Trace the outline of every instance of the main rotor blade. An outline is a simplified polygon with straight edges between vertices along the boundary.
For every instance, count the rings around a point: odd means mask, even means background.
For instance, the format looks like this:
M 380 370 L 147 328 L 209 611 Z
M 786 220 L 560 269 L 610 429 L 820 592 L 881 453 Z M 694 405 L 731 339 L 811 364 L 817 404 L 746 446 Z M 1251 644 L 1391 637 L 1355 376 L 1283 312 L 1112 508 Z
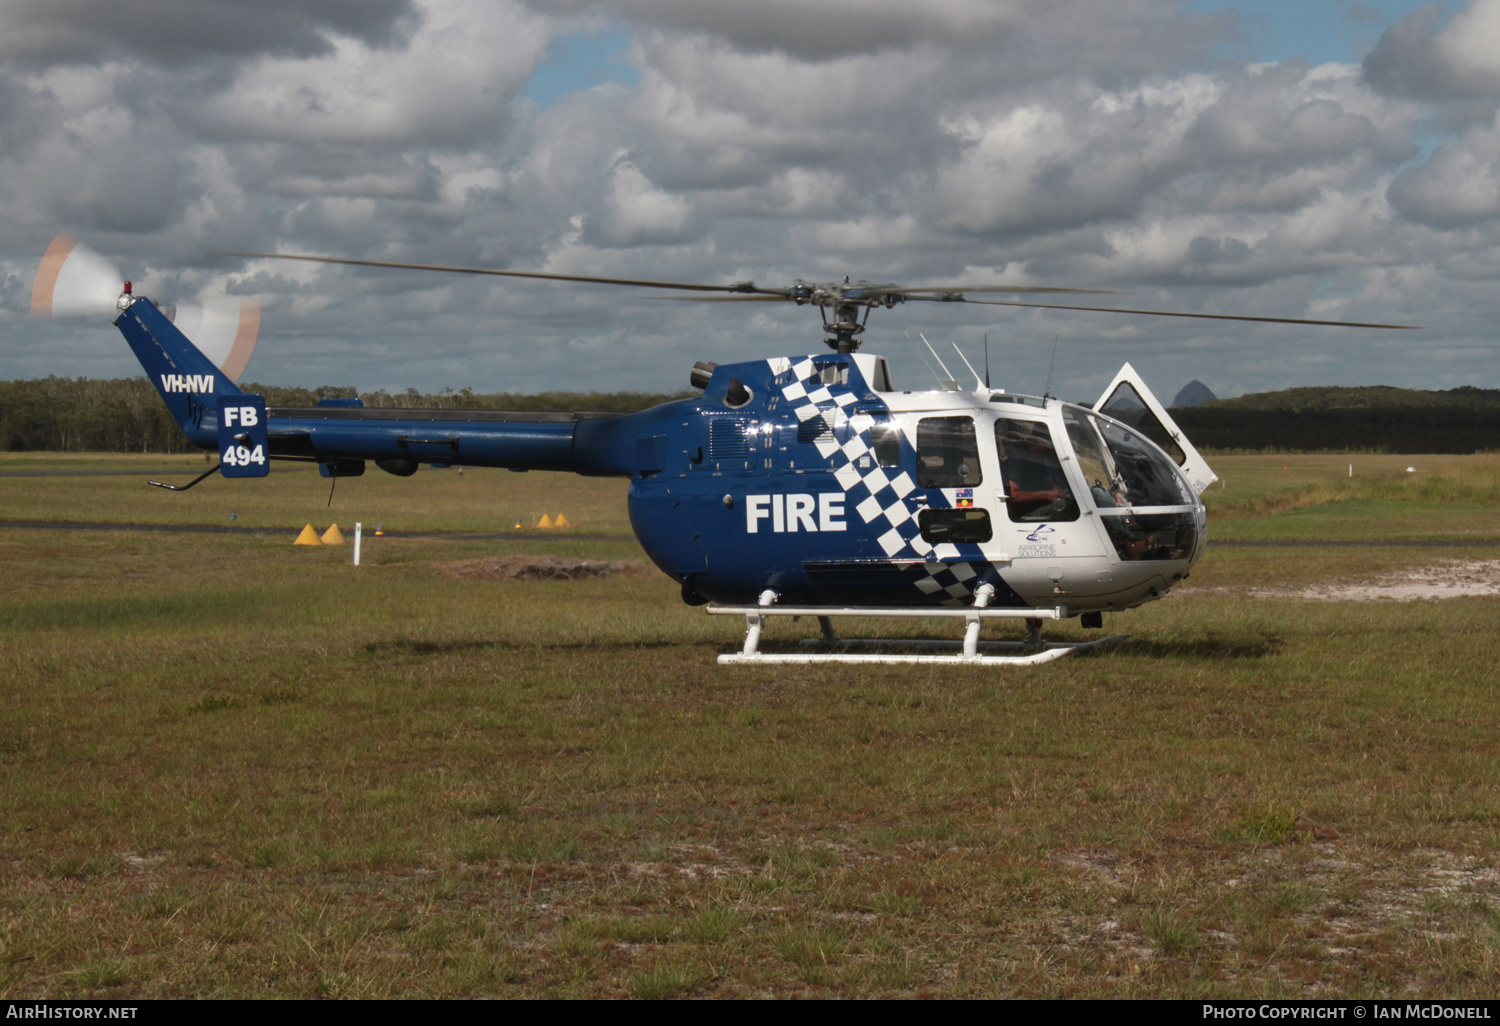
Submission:
M 702 303 L 707 302 L 727 303 L 732 302 L 775 302 L 792 301 L 792 297 L 772 294 L 760 294 L 756 295 L 739 295 L 696 297 L 652 296 L 645 298 L 663 301 L 694 302 Z
M 951 294 L 945 289 L 868 288 L 848 286 L 849 292 L 858 294 L 854 297 L 854 302 L 865 302 L 870 298 L 866 293 L 872 294 L 877 297 L 884 294 L 902 294 L 906 301 L 962 302 L 985 302 L 978 300 L 966 300 L 961 295 Z M 1056 287 L 982 287 L 978 290 L 994 292 L 1041 293 L 1071 293 L 1119 295 L 1124 294 L 1113 290 L 1079 289 Z M 711 297 L 651 297 L 656 299 L 690 302 L 779 301 L 796 299 L 791 295 L 768 295 L 725 296 Z M 945 294 L 930 296 L 910 293 L 938 290 Z
M 1288 318 L 1214 314 L 1081 306 L 1073 306 L 990 300 L 961 300 L 975 304 L 1033 308 L 1088 311 L 1189 318 L 1327 326 L 1398 330 L 1424 330 L 1421 326 Z
M 502 270 L 497 269 L 313 256 L 307 255 L 222 251 L 217 255 L 224 255 L 254 258 L 290 260 L 369 267 L 420 270 L 465 274 L 509 277 L 699 291 L 739 293 L 778 296 L 786 296 L 790 290 L 761 288 L 748 281 L 729 286 L 560 274 L 556 273 Z
M 969 292 L 986 293 L 1046 294 L 1102 294 L 1117 295 L 1124 294 L 1116 290 L 1060 287 L 1028 286 L 961 286 L 899 287 L 880 287 L 878 291 L 908 295 L 927 292 L 960 294 Z M 912 299 L 924 299 L 928 297 L 912 295 Z

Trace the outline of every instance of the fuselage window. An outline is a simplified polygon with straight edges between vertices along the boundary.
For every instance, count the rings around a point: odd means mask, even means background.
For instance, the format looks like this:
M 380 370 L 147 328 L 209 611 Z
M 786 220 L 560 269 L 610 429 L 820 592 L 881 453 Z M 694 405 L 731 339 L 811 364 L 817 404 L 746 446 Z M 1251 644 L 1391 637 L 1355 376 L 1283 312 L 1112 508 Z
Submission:
M 989 511 L 981 508 L 966 507 L 961 508 L 925 509 L 918 514 L 919 525 L 923 539 L 932 544 L 982 543 L 992 540 L 992 530 Z
M 898 467 L 901 461 L 900 431 L 888 417 L 879 417 L 874 419 L 870 427 L 871 446 L 876 464 L 882 467 Z
M 1068 484 L 1049 429 L 1045 423 L 1001 418 L 995 422 L 995 436 L 1010 519 L 1019 522 L 1069 521 L 1078 519 L 1079 507 Z
M 977 485 L 982 482 L 975 425 L 971 417 L 935 417 L 919 420 L 917 434 L 918 486 L 925 488 L 957 488 Z

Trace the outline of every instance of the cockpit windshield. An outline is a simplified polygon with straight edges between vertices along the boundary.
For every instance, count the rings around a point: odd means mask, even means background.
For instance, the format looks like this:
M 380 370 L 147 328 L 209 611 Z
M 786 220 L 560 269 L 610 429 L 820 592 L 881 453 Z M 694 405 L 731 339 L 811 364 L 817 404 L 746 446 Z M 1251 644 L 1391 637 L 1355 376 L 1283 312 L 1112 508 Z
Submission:
M 1066 433 L 1106 534 L 1122 561 L 1179 560 L 1189 558 L 1197 545 L 1198 535 L 1195 513 L 1183 507 L 1195 506 L 1195 497 L 1170 457 L 1138 431 L 1082 408 L 1064 406 L 1062 412 Z
M 1079 468 L 1087 480 L 1094 504 L 1102 510 L 1126 506 L 1172 506 L 1195 505 L 1195 499 L 1172 461 L 1140 433 L 1113 421 L 1076 407 L 1064 406 L 1063 413 L 1066 430 L 1079 462 Z

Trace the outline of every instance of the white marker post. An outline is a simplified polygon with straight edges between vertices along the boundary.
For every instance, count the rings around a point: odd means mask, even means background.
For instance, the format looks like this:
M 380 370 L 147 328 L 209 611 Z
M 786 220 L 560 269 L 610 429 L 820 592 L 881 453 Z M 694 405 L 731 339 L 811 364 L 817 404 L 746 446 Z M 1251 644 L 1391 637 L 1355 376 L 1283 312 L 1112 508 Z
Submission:
M 360 553 L 362 533 L 362 524 L 356 521 L 354 537 L 353 560 L 353 565 L 357 567 L 360 563 Z

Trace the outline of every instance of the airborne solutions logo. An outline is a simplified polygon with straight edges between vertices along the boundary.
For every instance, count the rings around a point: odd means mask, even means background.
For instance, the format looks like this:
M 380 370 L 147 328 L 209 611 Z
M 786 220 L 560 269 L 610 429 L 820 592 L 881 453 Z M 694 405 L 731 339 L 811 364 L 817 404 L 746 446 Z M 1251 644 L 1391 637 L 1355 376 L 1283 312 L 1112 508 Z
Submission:
M 1055 529 L 1045 523 L 1037 527 L 1025 536 L 1024 543 L 1020 545 L 1018 555 L 1022 557 L 1052 557 L 1056 555 L 1056 548 L 1051 536 L 1055 533 Z

